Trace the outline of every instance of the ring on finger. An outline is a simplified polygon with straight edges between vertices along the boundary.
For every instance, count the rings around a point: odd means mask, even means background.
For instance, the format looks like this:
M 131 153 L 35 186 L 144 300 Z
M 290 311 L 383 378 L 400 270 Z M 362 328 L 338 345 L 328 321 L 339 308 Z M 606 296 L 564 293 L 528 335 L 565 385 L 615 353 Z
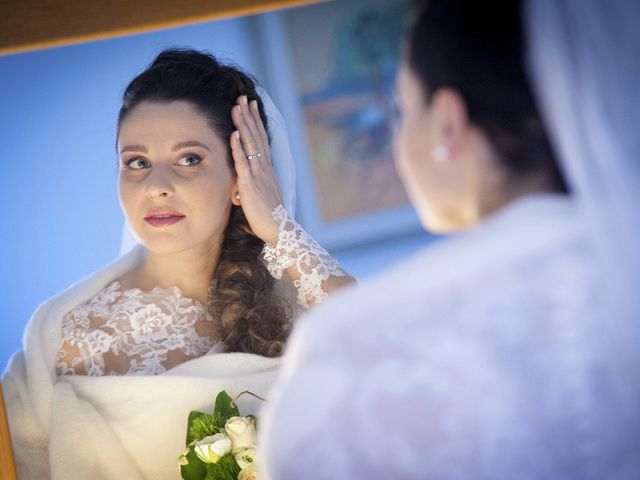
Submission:
M 250 155 L 249 154 L 246 158 L 249 160 L 252 160 L 258 158 L 262 157 L 261 156 L 260 152 L 257 152 L 257 153 Z

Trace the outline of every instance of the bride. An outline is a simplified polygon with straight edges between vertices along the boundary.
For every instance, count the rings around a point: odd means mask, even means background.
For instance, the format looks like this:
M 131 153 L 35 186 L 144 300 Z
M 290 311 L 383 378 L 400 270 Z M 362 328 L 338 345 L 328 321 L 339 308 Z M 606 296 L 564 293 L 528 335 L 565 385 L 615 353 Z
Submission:
M 131 81 L 125 91 L 118 121 L 117 141 L 120 202 L 131 230 L 140 244 L 117 261 L 43 304 L 27 325 L 23 350 L 14 354 L 2 378 L 19 478 L 128 478 L 177 478 L 176 458 L 184 448 L 187 415 L 191 409 L 208 410 L 216 393 L 225 388 L 233 394 L 248 389 L 265 396 L 275 372 L 294 318 L 300 311 L 322 301 L 332 291 L 353 281 L 293 218 L 292 162 L 283 120 L 265 93 L 241 70 L 218 62 L 213 56 L 188 49 L 168 49 L 159 54 L 149 67 Z M 246 408 L 256 411 L 257 405 L 249 403 Z
M 518 2 L 502 2 L 500 6 L 464 0 L 418 0 L 397 85 L 402 113 L 396 135 L 396 161 L 412 201 L 428 230 L 461 232 L 352 291 L 316 308 L 297 324 L 285 357 L 282 375 L 262 416 L 261 441 L 265 471 L 272 479 L 536 479 L 640 479 L 640 323 L 640 257 L 637 253 L 640 202 L 638 125 L 640 120 L 639 3 L 632 0 L 584 1 L 531 0 L 526 4 L 528 35 L 525 39 Z M 535 63 L 531 74 L 561 157 L 564 176 L 571 181 L 571 194 L 565 193 L 527 77 L 524 53 L 528 47 Z

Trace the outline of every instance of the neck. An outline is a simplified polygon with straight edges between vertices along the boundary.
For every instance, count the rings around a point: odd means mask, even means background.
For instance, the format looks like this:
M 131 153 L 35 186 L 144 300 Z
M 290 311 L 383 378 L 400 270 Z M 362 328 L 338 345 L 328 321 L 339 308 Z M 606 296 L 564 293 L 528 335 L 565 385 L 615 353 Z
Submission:
M 478 218 L 483 219 L 492 215 L 507 205 L 520 198 L 530 195 L 544 193 L 550 193 L 556 191 L 552 181 L 547 174 L 543 172 L 529 174 L 520 181 L 508 180 L 504 182 L 499 186 L 494 185 L 493 188 L 488 188 L 479 196 L 477 204 L 478 208 Z
M 210 284 L 219 259 L 221 248 L 221 240 L 203 245 L 181 252 L 169 254 L 163 254 L 147 251 L 146 257 L 140 266 L 129 274 L 123 283 L 128 283 L 147 292 L 157 286 L 164 288 L 176 286 L 181 290 L 184 296 L 198 301 L 204 305 L 207 304 Z
M 502 165 L 495 152 L 484 136 L 474 129 L 466 159 L 470 163 L 468 168 L 471 173 L 470 188 L 470 196 L 467 203 L 467 213 L 470 218 L 469 225 L 474 225 L 490 216 L 517 199 L 534 194 L 558 191 L 557 183 L 553 174 L 544 170 L 533 171 L 523 175 L 515 175 Z M 469 161 L 475 157 L 476 161 Z

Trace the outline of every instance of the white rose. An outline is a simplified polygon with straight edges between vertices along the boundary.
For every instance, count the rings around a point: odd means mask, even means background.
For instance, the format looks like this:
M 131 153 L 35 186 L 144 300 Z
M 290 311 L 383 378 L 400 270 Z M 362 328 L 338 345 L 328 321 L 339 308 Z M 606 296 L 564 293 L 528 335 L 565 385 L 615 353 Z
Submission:
M 241 470 L 252 467 L 255 467 L 256 463 L 256 453 L 254 449 L 248 449 L 239 452 L 235 454 L 235 460 Z
M 258 473 L 255 469 L 251 468 L 247 468 L 240 471 L 238 475 L 238 480 L 258 480 L 259 478 Z
M 233 453 L 252 448 L 256 446 L 257 438 L 254 421 L 252 418 L 242 417 L 232 417 L 226 422 L 225 429 L 233 445 Z
M 230 439 L 222 433 L 219 433 L 211 436 L 208 436 L 196 443 L 195 447 L 195 451 L 198 457 L 205 463 L 215 463 L 223 456 L 231 451 L 232 444 Z

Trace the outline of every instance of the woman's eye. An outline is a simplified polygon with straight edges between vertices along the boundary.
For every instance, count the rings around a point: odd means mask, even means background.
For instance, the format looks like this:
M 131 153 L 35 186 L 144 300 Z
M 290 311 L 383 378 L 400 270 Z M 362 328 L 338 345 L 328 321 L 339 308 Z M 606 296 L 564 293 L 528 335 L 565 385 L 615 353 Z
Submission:
M 193 166 L 198 164 L 202 161 L 201 157 L 195 154 L 188 154 L 183 157 L 179 159 L 177 163 L 178 165 L 187 166 Z
M 147 168 L 149 168 L 150 164 L 151 163 L 147 160 L 142 158 L 135 158 L 125 163 L 127 167 L 134 170 L 139 170 Z

